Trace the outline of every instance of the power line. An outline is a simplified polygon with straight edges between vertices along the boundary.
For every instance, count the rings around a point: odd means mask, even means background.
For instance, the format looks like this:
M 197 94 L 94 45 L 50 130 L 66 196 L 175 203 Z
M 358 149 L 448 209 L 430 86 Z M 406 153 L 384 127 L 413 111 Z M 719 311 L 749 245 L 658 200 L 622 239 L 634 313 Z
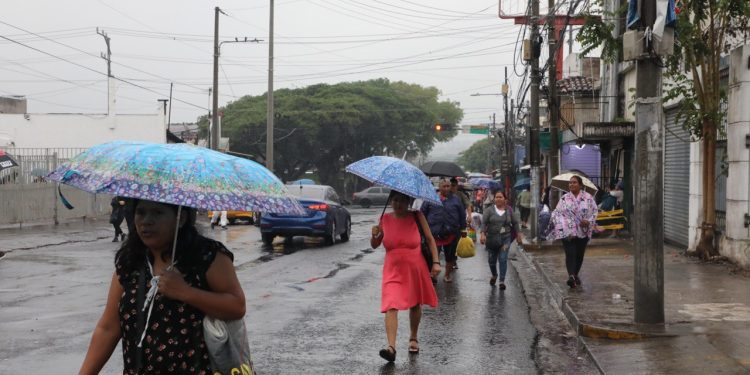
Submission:
M 19 45 L 35 51 L 49 56 L 54 57 L 60 60 L 79 67 L 86 70 L 93 72 L 97 74 L 107 76 L 107 73 L 100 72 L 92 68 L 86 66 L 61 57 L 55 55 L 37 48 L 15 40 L 2 35 L 0 35 L 0 39 L 1 38 Z M 112 78 L 124 83 L 137 87 L 156 94 L 163 96 L 164 95 L 156 91 L 117 77 Z M 205 109 L 205 107 L 201 106 L 179 99 L 173 98 L 173 100 L 202 109 Z M 0 21 L 1 24 L 5 22 Z

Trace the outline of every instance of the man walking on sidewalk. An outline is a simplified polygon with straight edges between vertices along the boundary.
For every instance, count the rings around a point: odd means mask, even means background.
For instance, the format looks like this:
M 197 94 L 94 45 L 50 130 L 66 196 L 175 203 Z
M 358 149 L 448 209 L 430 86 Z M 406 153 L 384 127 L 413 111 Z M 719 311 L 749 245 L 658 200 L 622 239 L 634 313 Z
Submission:
M 459 198 L 451 193 L 451 186 L 448 180 L 442 179 L 439 186 L 440 194 L 439 194 L 442 204 L 425 203 L 422 208 L 422 212 L 427 219 L 429 226 L 438 247 L 438 252 L 443 251 L 446 263 L 444 281 L 449 283 L 452 282 L 452 275 L 457 258 L 456 255 L 456 249 L 460 236 L 461 230 L 466 229 L 466 214 L 465 209 Z

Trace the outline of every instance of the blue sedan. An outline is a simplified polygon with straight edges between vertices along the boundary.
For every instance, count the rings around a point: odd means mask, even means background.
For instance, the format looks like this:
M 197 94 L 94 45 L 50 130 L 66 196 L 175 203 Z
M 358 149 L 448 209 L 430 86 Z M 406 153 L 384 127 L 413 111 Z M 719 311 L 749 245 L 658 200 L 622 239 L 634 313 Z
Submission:
M 333 244 L 339 236 L 342 242 L 348 241 L 351 233 L 351 217 L 335 190 L 331 187 L 326 185 L 293 185 L 287 187 L 290 193 L 296 196 L 307 213 L 303 216 L 262 213 L 260 221 L 260 228 L 263 242 L 270 245 L 276 236 L 283 236 L 289 238 L 296 236 L 302 236 L 323 237 L 326 244 Z

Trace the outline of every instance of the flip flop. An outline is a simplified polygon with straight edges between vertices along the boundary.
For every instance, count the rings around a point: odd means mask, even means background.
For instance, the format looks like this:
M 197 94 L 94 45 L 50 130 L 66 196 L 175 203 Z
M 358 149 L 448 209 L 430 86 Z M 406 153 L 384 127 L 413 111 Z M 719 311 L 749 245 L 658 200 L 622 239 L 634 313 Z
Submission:
M 418 354 L 420 350 L 418 344 L 419 344 L 418 340 L 416 339 L 410 339 L 409 341 L 409 345 L 408 352 L 411 354 Z M 415 342 L 417 345 L 416 347 L 411 346 L 411 342 Z

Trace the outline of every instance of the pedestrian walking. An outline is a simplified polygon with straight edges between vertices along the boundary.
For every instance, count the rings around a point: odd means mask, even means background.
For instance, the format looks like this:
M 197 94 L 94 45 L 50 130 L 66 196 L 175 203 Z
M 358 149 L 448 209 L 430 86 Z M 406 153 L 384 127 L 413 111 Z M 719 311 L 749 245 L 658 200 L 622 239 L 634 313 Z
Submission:
M 518 196 L 518 206 L 521 216 L 521 224 L 523 228 L 528 228 L 528 219 L 530 215 L 531 201 L 531 195 L 528 188 L 524 188 L 524 189 Z
M 178 206 L 142 200 L 133 200 L 135 230 L 115 255 L 115 267 L 104 312 L 97 324 L 79 374 L 86 375 L 99 373 L 120 341 L 123 354 L 123 375 L 180 373 L 185 374 L 213 374 L 204 336 L 203 316 L 226 320 L 242 319 L 245 314 L 245 297 L 232 264 L 233 256 L 221 243 L 201 236 L 195 228 L 195 209 L 183 207 L 178 217 Z M 172 260 L 172 247 L 176 235 L 176 252 Z
M 392 363 L 396 356 L 396 341 L 399 310 L 409 310 L 410 324 L 410 336 L 408 350 L 411 355 L 419 352 L 418 330 L 421 318 L 423 304 L 436 307 L 438 303 L 436 292 L 430 278 L 440 273 L 441 269 L 436 246 L 423 213 L 409 211 L 410 197 L 393 190 L 389 198 L 393 211 L 383 215 L 379 224 L 373 227 L 370 241 L 372 248 L 378 248 L 382 242 L 386 250 L 383 272 L 381 300 L 381 312 L 385 314 L 385 325 L 388 347 L 379 351 L 379 356 Z M 421 252 L 421 234 L 418 226 L 420 226 L 431 251 L 433 261 L 430 274 L 425 267 L 425 260 Z
M 210 223 L 211 230 L 215 227 L 217 223 L 221 226 L 222 229 L 227 229 L 228 222 L 227 215 L 227 211 L 213 211 L 212 213 L 212 217 Z
M 120 226 L 124 219 L 125 213 L 125 206 L 126 202 L 123 197 L 116 196 L 112 198 L 110 203 L 112 210 L 109 221 L 113 226 L 115 230 L 114 238 L 113 238 L 112 242 L 124 241 L 125 235 L 120 227 Z
M 552 228 L 546 239 L 561 239 L 565 251 L 566 265 L 568 276 L 567 284 L 570 288 L 574 288 L 582 284 L 579 275 L 582 265 L 587 244 L 592 235 L 598 210 L 595 200 L 589 193 L 582 189 L 584 183 L 579 175 L 573 175 L 569 181 L 569 192 L 562 196 L 551 216 L 549 224 Z
M 452 275 L 457 258 L 456 255 L 456 248 L 460 237 L 461 231 L 466 228 L 466 212 L 459 198 L 452 194 L 449 181 L 442 179 L 439 185 L 439 197 L 442 203 L 441 205 L 428 202 L 422 206 L 422 212 L 426 218 L 435 241 L 439 252 L 443 252 L 445 259 L 445 268 L 444 281 L 448 283 L 453 282 Z
M 451 189 L 451 193 L 459 198 L 466 211 L 467 224 L 471 224 L 471 221 L 473 209 L 471 201 L 467 194 L 463 191 L 459 191 L 459 184 L 457 178 L 450 178 Z
M 498 279 L 498 273 L 497 266 L 499 261 L 499 286 L 501 290 L 506 290 L 505 280 L 507 269 L 507 263 L 508 255 L 511 244 L 514 239 L 521 245 L 522 244 L 523 236 L 520 230 L 518 215 L 514 213 L 504 191 L 497 191 L 494 196 L 494 206 L 485 210 L 482 219 L 482 227 L 480 241 L 485 247 L 489 254 L 488 261 L 491 273 L 490 285 L 494 286 Z

